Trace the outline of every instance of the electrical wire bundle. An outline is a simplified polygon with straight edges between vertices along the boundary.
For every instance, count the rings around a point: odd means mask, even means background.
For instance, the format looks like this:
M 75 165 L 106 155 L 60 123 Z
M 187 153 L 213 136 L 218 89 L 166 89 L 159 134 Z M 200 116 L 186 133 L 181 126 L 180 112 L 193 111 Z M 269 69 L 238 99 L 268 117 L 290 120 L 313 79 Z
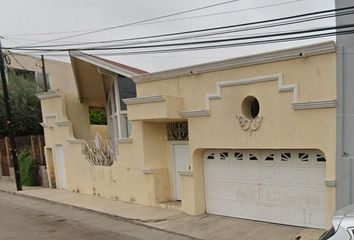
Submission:
M 326 10 L 266 20 L 252 22 L 186 31 L 144 36 L 129 38 L 115 39 L 103 41 L 92 41 L 76 43 L 48 44 L 43 46 L 43 43 L 68 39 L 121 27 L 144 23 L 154 20 L 202 9 L 199 8 L 131 23 L 82 33 L 54 39 L 38 42 L 34 44 L 3 48 L 13 51 L 20 51 L 35 54 L 58 54 L 69 51 L 84 51 L 89 52 L 93 51 L 99 55 L 133 55 L 180 52 L 247 46 L 268 44 L 272 43 L 287 42 L 350 34 L 354 34 L 354 24 L 350 23 L 341 25 L 302 29 L 283 31 L 268 31 L 268 29 L 279 27 L 295 25 L 301 23 L 318 21 L 323 19 L 343 17 L 354 14 L 354 6 L 351 6 L 343 8 Z M 202 8 L 211 7 L 237 1 L 235 0 L 217 4 L 211 5 Z M 252 32 L 262 30 L 262 33 Z

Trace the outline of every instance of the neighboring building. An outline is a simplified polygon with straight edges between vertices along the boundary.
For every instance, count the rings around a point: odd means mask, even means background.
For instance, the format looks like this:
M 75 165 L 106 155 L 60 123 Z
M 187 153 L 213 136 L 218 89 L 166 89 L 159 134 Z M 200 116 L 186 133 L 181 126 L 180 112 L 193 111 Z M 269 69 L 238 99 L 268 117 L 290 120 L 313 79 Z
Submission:
M 334 42 L 326 42 L 317 44 L 148 74 L 137 69 L 78 52 L 71 52 L 71 59 L 75 80 L 66 84 L 77 84 L 71 88 L 72 97 L 68 99 L 65 88 L 37 95 L 41 99 L 46 145 L 46 157 L 51 186 L 88 194 L 153 206 L 178 208 L 189 214 L 198 215 L 206 212 L 229 216 L 301 226 L 325 228 L 335 208 L 336 150 L 336 56 Z M 89 125 L 88 112 L 90 108 L 106 109 L 110 126 L 97 128 Z
M 336 182 L 336 189 L 337 197 L 336 201 L 337 209 L 342 208 L 350 204 L 354 204 L 354 142 L 353 138 L 354 134 L 354 96 L 353 92 L 354 86 L 354 70 L 353 66 L 354 60 L 354 34 L 349 34 L 347 35 L 338 35 L 336 39 L 337 51 L 337 88 L 338 103 L 337 112 L 337 136 L 336 171 L 337 175 Z M 339 25 L 350 24 L 354 22 L 354 17 L 353 13 L 348 15 L 336 17 L 336 24 Z M 353 0 L 335 0 L 336 8 L 353 7 Z
M 23 54 L 5 52 L 11 63 L 6 65 L 8 71 L 13 71 L 17 75 L 27 78 L 35 79 L 42 88 L 44 88 L 44 82 L 42 72 L 42 67 L 41 58 Z M 71 69 L 71 64 L 60 61 L 49 59 L 45 59 L 46 68 L 47 76 L 47 82 L 50 89 L 62 88 L 68 93 L 72 87 L 75 86 L 73 82 L 74 78 Z M 67 80 L 68 84 L 65 84 L 65 80 Z
M 52 91 L 59 89 L 64 93 L 67 104 L 66 108 L 68 113 L 68 116 L 72 121 L 75 137 L 82 139 L 90 138 L 90 135 L 80 129 L 83 126 L 90 127 L 89 120 L 89 114 L 87 110 L 87 107 L 81 104 L 77 101 L 78 93 L 75 83 L 75 78 L 73 74 L 72 67 L 70 63 L 48 59 L 45 59 L 45 63 L 48 85 Z M 41 59 L 33 56 L 11 53 L 13 54 L 6 54 L 9 56 L 11 64 L 6 67 L 23 74 L 24 73 L 35 77 L 39 84 L 43 84 L 43 79 L 41 65 Z

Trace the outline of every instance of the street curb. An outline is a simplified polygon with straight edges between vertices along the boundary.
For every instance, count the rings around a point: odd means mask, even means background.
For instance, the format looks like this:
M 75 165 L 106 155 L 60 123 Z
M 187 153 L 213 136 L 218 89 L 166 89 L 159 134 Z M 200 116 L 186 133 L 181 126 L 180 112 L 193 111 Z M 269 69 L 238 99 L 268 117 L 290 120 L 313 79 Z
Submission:
M 58 205 L 66 206 L 78 209 L 82 211 L 85 211 L 97 214 L 115 219 L 128 222 L 136 225 L 160 231 L 171 234 L 173 234 L 188 238 L 195 240 L 203 240 L 203 239 L 180 233 L 152 226 L 145 224 L 142 220 L 129 218 L 102 212 L 95 210 L 83 207 L 75 206 L 68 204 L 55 201 L 42 198 L 33 196 L 26 195 L 19 192 L 12 191 L 0 189 L 0 192 L 11 194 L 16 196 L 23 197 L 35 200 L 37 200 L 53 204 Z

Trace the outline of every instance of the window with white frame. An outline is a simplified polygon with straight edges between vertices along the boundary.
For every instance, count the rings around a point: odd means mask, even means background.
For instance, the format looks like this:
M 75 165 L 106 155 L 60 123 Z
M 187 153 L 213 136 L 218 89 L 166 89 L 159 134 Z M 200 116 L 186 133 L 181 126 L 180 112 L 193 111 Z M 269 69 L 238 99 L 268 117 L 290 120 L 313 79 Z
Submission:
M 128 98 L 136 97 L 136 87 L 134 82 L 130 78 L 122 77 L 118 76 L 113 82 L 108 95 L 106 108 L 107 118 L 109 129 L 111 139 L 122 138 L 129 138 L 131 131 L 131 124 L 127 117 L 127 108 L 125 104 L 122 100 Z

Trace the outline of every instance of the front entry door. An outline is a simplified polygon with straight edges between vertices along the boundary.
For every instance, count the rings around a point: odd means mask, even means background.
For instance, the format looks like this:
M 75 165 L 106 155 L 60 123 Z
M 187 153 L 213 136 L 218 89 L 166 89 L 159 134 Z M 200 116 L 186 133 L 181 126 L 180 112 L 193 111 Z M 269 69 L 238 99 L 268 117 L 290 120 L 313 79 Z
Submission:
M 67 189 L 67 184 L 65 168 L 64 155 L 63 146 L 61 145 L 56 145 L 56 156 L 55 160 L 56 166 L 55 170 L 56 174 L 56 185 L 58 189 Z
M 173 181 L 174 194 L 174 198 L 177 200 L 181 200 L 181 178 L 178 172 L 183 171 L 188 171 L 189 167 L 189 149 L 188 144 L 173 144 L 173 173 L 173 177 L 172 181 Z

